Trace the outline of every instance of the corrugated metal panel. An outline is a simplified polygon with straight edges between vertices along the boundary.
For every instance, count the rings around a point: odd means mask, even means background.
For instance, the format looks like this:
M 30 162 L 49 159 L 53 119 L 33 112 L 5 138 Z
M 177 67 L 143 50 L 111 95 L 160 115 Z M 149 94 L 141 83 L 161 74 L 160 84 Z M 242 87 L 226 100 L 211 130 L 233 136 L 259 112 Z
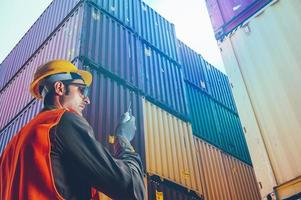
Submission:
M 0 83 L 0 88 L 1 90 L 4 86 L 16 73 L 34 53 L 40 46 L 63 20 L 79 1 L 80 0 L 67 0 L 69 1 L 54 0 L 48 7 L 37 20 L 14 48 L 4 60 L 1 65 L 0 72 L 1 76 Z
M 224 153 L 219 149 L 195 137 L 194 139 L 197 151 L 197 155 L 200 172 L 200 178 L 202 183 L 204 194 L 204 199 L 212 200 L 221 199 L 242 200 L 240 199 L 249 200 L 257 200 L 261 199 L 258 187 L 253 169 L 251 166 L 247 165 L 231 156 Z
M 185 84 L 188 98 L 188 102 L 190 113 L 193 132 L 195 135 L 217 146 L 220 146 L 221 142 L 221 137 L 218 126 L 218 122 L 216 117 L 216 113 L 214 109 L 214 103 L 212 99 L 210 98 L 206 94 L 201 92 L 201 90 L 187 83 Z
M 199 172 L 198 172 L 195 148 L 190 124 L 186 123 L 162 110 L 158 107 L 143 99 L 143 114 L 145 138 L 146 160 L 146 168 L 148 173 L 152 174 L 156 174 L 166 179 L 182 185 L 201 194 L 202 192 L 200 181 L 197 177 L 199 177 Z
M 1 90 L 0 95 L 1 102 L 0 103 L 0 112 L 2 115 L 0 121 L 0 130 L 18 113 L 30 102 L 33 98 L 29 92 L 29 87 L 33 77 L 33 75 L 37 67 L 46 62 L 50 60 L 57 59 L 63 59 L 72 60 L 79 55 L 79 51 L 80 37 L 81 29 L 77 28 L 82 24 L 83 7 L 79 7 L 75 12 L 52 36 L 44 45 L 32 58 L 17 74 L 10 82 L 6 87 Z
M 245 128 L 247 140 L 250 148 L 256 174 L 263 185 L 262 196 L 265 196 L 272 191 L 275 186 L 288 183 L 301 175 L 301 147 L 299 143 L 301 140 L 300 130 L 301 130 L 301 93 L 295 90 L 301 83 L 300 58 L 301 48 L 300 44 L 301 42 L 300 17 L 301 2 L 297 0 L 288 1 L 280 0 L 268 7 L 258 16 L 250 20 L 248 24 L 242 29 L 238 29 L 230 38 L 226 38 L 220 45 L 226 69 L 233 86 L 234 95 L 237 102 L 238 108 L 242 123 Z M 295 183 L 286 188 L 288 192 Z
M 142 160 L 144 160 L 144 132 L 143 128 L 142 107 L 141 97 L 126 87 L 107 77 L 100 73 L 97 73 L 94 69 L 92 72 L 93 76 L 93 80 L 90 92 L 91 105 L 89 105 L 87 111 L 85 115 L 87 119 L 91 125 L 93 127 L 98 140 L 107 147 L 109 143 L 108 137 L 113 134 L 122 114 L 127 111 L 129 105 L 131 104 L 133 114 L 136 118 L 137 131 L 134 139 L 132 143 L 135 149 L 141 156 Z
M 143 76 L 143 91 L 147 97 L 153 102 L 158 103 L 163 105 L 163 107 L 171 109 L 176 112 L 185 117 L 187 114 L 186 97 L 184 89 L 184 84 L 182 70 L 178 65 L 167 58 L 159 52 L 155 50 L 146 44 L 142 44 L 141 53 L 142 58 Z
M 142 32 L 137 34 L 139 34 L 144 39 L 157 48 L 163 53 L 169 56 L 171 60 L 178 61 L 177 48 L 176 41 L 177 43 L 174 25 L 169 22 L 151 8 L 145 3 L 141 0 L 141 22 Z
M 234 200 L 231 195 L 226 173 L 223 162 L 222 158 L 222 154 L 221 150 L 195 137 L 194 138 L 197 155 L 199 169 L 200 171 L 200 179 L 202 183 L 204 194 L 204 199 L 209 200 L 217 200 L 221 199 L 226 200 Z
M 253 169 L 253 168 L 234 158 L 233 157 L 223 153 L 222 157 L 229 185 L 232 198 L 230 199 L 234 199 L 241 200 L 241 199 L 248 200 L 259 200 L 261 199 L 259 190 L 258 186 Z
M 239 117 L 218 104 L 214 104 L 215 108 L 216 114 L 218 121 L 218 125 L 220 129 L 221 135 L 221 145 L 224 150 L 234 156 L 249 164 L 251 164 L 251 160 L 249 154 L 248 149 L 243 131 Z
M 85 11 L 85 20 L 83 42 L 81 53 L 84 56 L 89 60 L 89 63 L 93 63 L 102 71 L 106 70 L 113 75 L 117 76 L 132 85 L 138 88 L 140 84 L 141 73 L 140 69 L 141 65 L 138 55 L 139 55 L 138 51 L 140 50 L 139 46 L 141 42 L 138 37 L 128 30 L 118 22 L 114 20 L 109 16 L 101 12 L 90 5 L 87 5 Z
M 101 10 L 109 15 L 128 29 L 142 37 L 142 40 L 152 45 L 173 60 L 178 61 L 177 49 L 176 44 L 176 38 L 174 25 L 169 22 L 164 18 L 147 5 L 147 4 L 140 0 L 126 0 L 122 1 L 114 0 L 91 0 L 89 4 L 98 9 Z
M 200 200 L 204 199 L 200 196 L 189 190 L 188 189 L 176 184 L 166 180 L 160 179 L 161 178 L 156 176 L 152 176 L 147 178 L 147 182 L 148 198 L 150 200 Z
M 1 155 L 4 149 L 9 142 L 15 134 L 17 134 L 20 129 L 28 122 L 41 110 L 42 106 L 42 101 L 38 101 L 34 100 L 28 104 L 21 113 L 18 114 L 11 123 L 7 125 L 4 129 L 1 130 L 0 135 L 0 155 Z
M 184 74 L 184 78 L 186 82 L 193 84 L 211 95 L 217 100 L 235 112 L 237 112 L 229 81 L 226 75 L 210 64 L 205 60 L 196 52 L 190 48 L 182 42 L 178 40 L 179 52 L 182 66 Z
M 210 88 L 209 91 L 212 96 L 230 109 L 235 112 L 237 112 L 237 111 L 234 99 L 232 93 L 230 84 L 227 76 L 216 68 L 207 62 L 206 63 L 206 68 L 205 66 L 207 76 L 208 78 L 208 84 Z
M 138 9 L 141 9 L 139 5 L 140 4 L 140 0 L 121 0 L 123 1 L 115 0 L 91 0 L 89 1 L 94 3 L 90 5 L 93 5 L 99 9 L 100 9 L 110 14 L 110 16 L 114 17 L 115 18 L 130 29 L 137 30 L 139 26 L 138 25 L 139 19 L 137 15 Z
M 260 128 L 253 110 L 252 106 L 239 70 L 237 65 L 233 65 L 233 68 L 227 70 L 232 83 L 234 85 L 233 90 L 233 94 L 236 100 L 240 118 L 244 128 L 246 140 L 248 145 L 253 165 L 257 178 L 257 179 L 260 184 L 262 197 L 266 197 L 269 192 L 270 194 L 273 190 L 273 187 L 276 186 L 276 183 L 273 172 L 265 146 L 262 140 L 262 137 L 260 132 Z M 235 57 L 228 57 L 226 62 L 232 61 L 230 62 L 234 63 L 237 61 L 231 60 Z M 225 47 L 226 43 L 222 46 Z M 231 49 L 227 49 L 228 52 Z
M 266 5 L 273 0 L 230 0 L 226 1 L 222 0 L 209 0 L 206 1 L 209 12 L 210 17 L 212 22 L 215 33 L 217 39 L 219 39 L 230 32 L 239 25 L 245 21 L 250 17 L 256 13 Z
M 207 78 L 206 71 L 204 68 L 205 60 L 196 52 L 190 48 L 185 44 L 179 40 L 178 39 L 178 43 L 180 59 L 184 74 L 184 78 L 185 80 L 190 82 L 199 87 L 203 90 L 209 93 L 208 88 Z
M 218 0 L 207 0 L 206 3 L 208 12 L 211 22 L 212 26 L 216 36 L 217 37 L 223 34 L 223 30 L 222 28 L 225 23 L 223 17 L 222 12 L 221 14 L 220 6 L 218 2 Z
M 227 152 L 247 163 L 250 164 L 251 162 L 243 132 L 240 122 L 239 117 L 234 113 L 229 110 L 217 102 L 205 93 L 200 89 L 192 84 L 186 83 L 186 87 L 188 99 L 188 103 L 190 111 L 191 121 L 194 135 L 195 135 L 222 149 Z

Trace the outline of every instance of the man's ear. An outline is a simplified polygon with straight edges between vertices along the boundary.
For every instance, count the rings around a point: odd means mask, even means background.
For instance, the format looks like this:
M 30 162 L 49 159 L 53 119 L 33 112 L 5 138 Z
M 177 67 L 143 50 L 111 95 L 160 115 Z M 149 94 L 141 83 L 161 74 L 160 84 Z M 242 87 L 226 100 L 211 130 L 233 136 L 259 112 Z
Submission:
M 58 81 L 54 83 L 54 90 L 55 94 L 59 96 L 63 96 L 65 93 L 65 85 L 60 81 Z

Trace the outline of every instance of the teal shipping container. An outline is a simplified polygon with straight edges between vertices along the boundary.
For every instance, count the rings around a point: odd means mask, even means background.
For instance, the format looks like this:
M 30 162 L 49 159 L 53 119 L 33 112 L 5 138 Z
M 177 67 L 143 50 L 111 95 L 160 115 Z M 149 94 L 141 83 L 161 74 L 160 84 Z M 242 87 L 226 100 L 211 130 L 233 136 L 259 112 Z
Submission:
M 190 114 L 193 132 L 194 135 L 216 146 L 224 151 L 241 160 L 248 164 L 251 164 L 249 153 L 245 139 L 243 131 L 239 118 L 237 114 L 220 103 L 197 87 L 192 84 L 186 82 L 187 99 L 189 107 Z

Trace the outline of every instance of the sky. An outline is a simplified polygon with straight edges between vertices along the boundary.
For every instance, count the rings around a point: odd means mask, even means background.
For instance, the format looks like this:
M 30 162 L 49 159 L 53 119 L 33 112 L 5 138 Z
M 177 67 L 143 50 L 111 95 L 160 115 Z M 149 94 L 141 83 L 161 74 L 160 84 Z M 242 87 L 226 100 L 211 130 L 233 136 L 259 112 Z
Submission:
M 169 21 L 175 24 L 176 33 L 177 37 L 191 48 L 202 55 L 205 59 L 223 72 L 225 71 L 221 56 L 213 32 L 210 20 L 206 6 L 205 0 L 144 0 L 147 4 Z M 22 37 L 25 34 L 51 2 L 53 0 L 5 0 L 0 3 L 0 63 L 1 63 Z

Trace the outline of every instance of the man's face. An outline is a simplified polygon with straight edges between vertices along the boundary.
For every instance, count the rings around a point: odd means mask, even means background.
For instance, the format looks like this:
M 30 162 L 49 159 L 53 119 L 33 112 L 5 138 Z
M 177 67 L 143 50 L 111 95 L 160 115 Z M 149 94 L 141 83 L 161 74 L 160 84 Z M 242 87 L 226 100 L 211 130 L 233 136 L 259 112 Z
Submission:
M 81 115 L 82 115 L 82 112 L 86 105 L 90 104 L 90 101 L 88 97 L 84 96 L 81 91 L 85 86 L 83 80 L 77 79 L 68 84 L 66 84 L 65 87 L 68 87 L 69 91 L 70 92 L 61 96 L 61 103 L 63 107 L 70 109 L 76 112 Z M 65 88 L 65 92 L 66 90 L 68 88 Z

